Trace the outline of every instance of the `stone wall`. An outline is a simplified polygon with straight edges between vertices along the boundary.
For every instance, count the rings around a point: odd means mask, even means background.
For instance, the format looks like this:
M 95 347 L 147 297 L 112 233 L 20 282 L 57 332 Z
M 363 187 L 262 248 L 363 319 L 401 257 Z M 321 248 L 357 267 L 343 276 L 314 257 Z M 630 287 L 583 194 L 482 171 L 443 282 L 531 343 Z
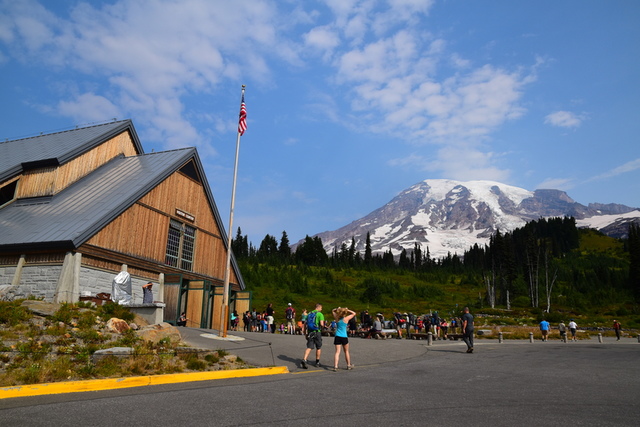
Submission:
M 62 270 L 62 265 L 46 265 L 42 264 L 34 265 L 26 264 L 23 268 L 19 285 L 15 287 L 11 286 L 16 270 L 15 266 L 0 267 L 0 298 L 13 299 L 33 297 L 47 301 L 53 301 L 59 277 Z M 112 293 L 112 281 L 118 272 L 112 272 L 90 268 L 83 265 L 80 269 L 79 285 L 80 289 L 80 296 L 87 294 L 94 296 L 99 293 Z M 132 304 L 142 304 L 142 286 L 150 280 L 132 276 Z M 158 287 L 154 285 L 154 300 L 158 299 Z
M 21 278 L 19 286 L 15 287 L 10 287 L 17 267 L 0 267 L 0 271 L 4 271 L 0 275 L 1 284 L 6 286 L 7 291 L 3 298 L 11 299 L 26 298 L 30 297 L 43 298 L 47 301 L 52 301 L 53 299 L 62 267 L 61 265 L 25 265 L 22 270 Z
M 82 266 L 80 270 L 80 277 L 79 281 L 80 287 L 80 295 L 82 296 L 87 293 L 93 296 L 99 293 L 112 293 L 112 282 L 117 273 L 100 270 Z M 132 288 L 132 303 L 141 305 L 143 296 L 142 291 L 142 286 L 150 280 L 131 276 Z M 157 299 L 156 292 L 158 287 L 154 285 L 154 299 Z

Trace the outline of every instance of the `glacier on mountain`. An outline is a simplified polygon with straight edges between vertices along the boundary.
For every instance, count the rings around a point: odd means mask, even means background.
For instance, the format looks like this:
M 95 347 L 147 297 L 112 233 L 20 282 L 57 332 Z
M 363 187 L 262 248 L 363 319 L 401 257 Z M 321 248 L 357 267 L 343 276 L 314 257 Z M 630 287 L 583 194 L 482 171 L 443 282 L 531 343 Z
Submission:
M 613 223 L 617 224 L 616 233 L 623 233 L 625 224 L 629 221 L 640 221 L 640 210 L 622 205 L 592 204 L 585 206 L 573 201 L 564 191 L 543 189 L 532 191 L 492 181 L 458 181 L 446 179 L 429 179 L 418 183 L 401 192 L 388 203 L 364 217 L 336 230 L 317 234 L 321 239 L 327 252 L 340 251 L 343 246 L 350 247 L 353 238 L 356 251 L 364 253 L 366 236 L 369 232 L 372 251 L 378 253 L 390 251 L 397 257 L 405 248 L 409 253 L 417 243 L 424 253 L 428 249 L 432 258 L 439 258 L 451 253 L 461 255 L 475 244 L 484 245 L 496 231 L 507 232 L 523 226 L 529 221 L 541 218 L 560 216 L 574 216 L 580 226 L 604 229 Z

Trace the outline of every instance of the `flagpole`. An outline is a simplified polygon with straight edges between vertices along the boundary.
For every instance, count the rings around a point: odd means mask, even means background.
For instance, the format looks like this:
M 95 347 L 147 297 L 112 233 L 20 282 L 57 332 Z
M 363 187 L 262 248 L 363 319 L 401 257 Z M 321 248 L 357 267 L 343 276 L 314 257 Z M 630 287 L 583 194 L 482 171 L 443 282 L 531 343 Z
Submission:
M 231 256 L 231 250 L 233 223 L 237 175 L 240 140 L 241 136 L 244 132 L 240 127 L 243 121 L 244 99 L 245 85 L 242 85 L 242 90 L 240 118 L 239 126 L 237 134 L 235 159 L 233 180 L 230 210 L 230 214 L 227 241 L 227 253 L 225 275 L 224 279 L 223 298 L 221 314 L 221 329 L 219 335 L 221 337 L 226 337 L 227 335 L 229 312 L 229 296 L 230 278 Z

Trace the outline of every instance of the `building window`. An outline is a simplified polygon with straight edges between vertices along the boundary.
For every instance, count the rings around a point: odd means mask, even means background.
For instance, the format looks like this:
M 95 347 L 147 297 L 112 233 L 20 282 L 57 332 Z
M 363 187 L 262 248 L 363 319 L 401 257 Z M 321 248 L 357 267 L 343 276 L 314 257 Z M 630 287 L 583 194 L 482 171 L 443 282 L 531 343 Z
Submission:
M 195 246 L 195 228 L 175 220 L 171 218 L 169 227 L 165 263 L 167 265 L 185 270 L 191 271 L 193 267 L 193 258 Z
M 6 185 L 0 187 L 0 207 L 14 200 L 15 198 L 18 181 L 17 179 Z

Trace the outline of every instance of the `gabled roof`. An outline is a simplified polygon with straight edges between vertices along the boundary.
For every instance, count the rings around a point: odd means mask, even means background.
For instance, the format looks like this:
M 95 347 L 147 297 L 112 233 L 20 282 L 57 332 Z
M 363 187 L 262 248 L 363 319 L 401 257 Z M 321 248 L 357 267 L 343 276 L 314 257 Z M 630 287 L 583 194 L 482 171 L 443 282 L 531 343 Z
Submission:
M 92 149 L 96 146 L 124 131 L 129 130 L 138 154 L 144 153 L 142 146 L 139 141 L 131 120 L 124 120 L 98 125 L 32 137 L 0 142 L 0 182 L 18 174 L 24 170 L 29 168 L 61 165 L 74 158 Z
M 225 246 L 227 242 L 227 236 L 196 149 L 186 148 L 176 150 L 137 155 L 128 157 L 120 156 L 107 163 L 53 196 L 20 199 L 0 209 L 0 251 L 61 250 L 73 250 L 79 247 L 137 201 L 171 175 L 182 168 L 188 161 L 192 160 L 202 184 Z M 71 152 L 87 142 L 88 133 L 84 132 L 90 128 L 73 130 L 65 136 L 72 136 L 73 132 L 82 132 L 82 138 L 73 136 L 72 140 L 85 142 L 72 144 L 56 139 L 49 139 L 50 144 L 67 146 L 65 150 L 50 150 L 40 158 L 55 154 L 63 158 L 73 158 Z M 232 255 L 232 265 L 242 290 L 246 288 L 234 257 Z M 119 133 L 128 128 L 135 135 L 132 122 L 120 122 Z M 104 139 L 105 132 L 94 135 L 94 139 Z M 20 156 L 10 153 L 14 164 Z M 1 156 L 0 165 L 6 164 Z M 116 134 L 110 132 L 109 139 Z
M 0 210 L 0 221 L 3 231 L 0 235 L 0 248 L 4 248 L 16 246 L 29 248 L 54 246 L 67 249 L 75 249 L 81 245 L 182 165 L 196 153 L 194 148 L 185 149 L 128 157 L 117 157 L 54 196 L 20 199 Z

